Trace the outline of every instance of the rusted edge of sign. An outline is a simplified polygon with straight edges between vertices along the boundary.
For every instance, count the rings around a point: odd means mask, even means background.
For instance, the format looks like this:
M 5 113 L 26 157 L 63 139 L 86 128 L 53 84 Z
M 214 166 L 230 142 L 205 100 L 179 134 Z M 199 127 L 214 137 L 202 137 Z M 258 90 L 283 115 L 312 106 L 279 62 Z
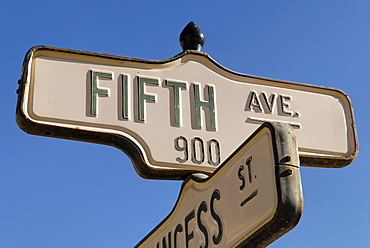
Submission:
M 277 165 L 275 169 L 278 194 L 278 204 L 276 212 L 272 220 L 263 226 L 250 236 L 247 239 L 237 246 L 238 248 L 247 247 L 259 247 L 264 248 L 295 227 L 298 223 L 301 217 L 303 210 L 303 200 L 299 168 L 293 166 L 281 165 Z
M 297 146 L 296 136 L 292 127 L 288 124 L 275 122 L 266 122 L 259 127 L 256 131 L 221 164 L 210 177 L 206 178 L 191 175 L 184 180 L 181 187 L 180 192 L 174 207 L 168 215 L 148 234 L 134 247 L 137 248 L 147 240 L 158 229 L 169 219 L 176 209 L 179 204 L 180 197 L 184 190 L 185 185 L 191 181 L 195 181 L 201 183 L 210 180 L 224 166 L 252 139 L 264 128 L 268 128 L 271 133 L 275 164 L 275 174 L 277 194 L 277 207 L 274 215 L 271 220 L 245 239 L 237 241 L 237 248 L 244 248 L 248 247 L 263 248 L 270 244 L 295 227 L 300 220 L 303 210 L 303 196 L 300 173 L 300 165 Z
M 277 83 L 284 85 L 290 85 L 305 86 L 318 89 L 322 89 L 334 91 L 344 96 L 350 109 L 350 116 L 351 122 L 349 128 L 353 134 L 354 144 L 354 152 L 348 156 L 324 156 L 304 154 L 300 154 L 301 165 L 319 167 L 332 167 L 337 168 L 346 166 L 354 160 L 358 153 L 358 143 L 351 102 L 348 96 L 342 91 L 338 89 L 292 82 L 261 77 L 244 74 L 233 71 L 224 67 L 214 60 L 206 53 L 193 50 L 187 50 L 170 58 L 162 60 L 151 60 L 135 58 L 92 52 L 70 49 L 48 46 L 39 45 L 31 48 L 26 54 L 23 63 L 21 77 L 19 81 L 18 98 L 16 112 L 16 120 L 21 129 L 30 134 L 83 141 L 114 146 L 123 151 L 130 157 L 138 174 L 143 178 L 162 179 L 184 179 L 188 175 L 196 171 L 190 170 L 185 172 L 180 170 L 163 169 L 165 168 L 158 169 L 147 165 L 139 148 L 133 142 L 126 138 L 116 134 L 102 133 L 95 133 L 91 131 L 40 124 L 28 118 L 22 110 L 23 99 L 24 95 L 23 92 L 27 81 L 30 63 L 35 52 L 41 50 L 52 51 L 111 59 L 149 64 L 165 64 L 183 57 L 187 54 L 204 57 L 208 59 L 213 64 L 228 73 L 247 78 L 259 79 Z
M 299 166 L 295 166 L 298 164 L 290 154 L 295 154 L 296 144 L 296 137 L 292 128 L 280 123 L 265 123 L 264 125 L 269 126 L 274 141 L 273 144 L 278 146 L 276 148 L 275 164 L 275 173 L 278 195 L 278 203 L 275 215 L 270 221 L 259 229 L 240 244 L 237 246 L 238 248 L 247 247 L 259 247 L 263 248 L 270 244 L 277 239 L 295 227 L 298 223 L 301 217 L 303 210 L 303 195 L 301 183 L 300 170 Z

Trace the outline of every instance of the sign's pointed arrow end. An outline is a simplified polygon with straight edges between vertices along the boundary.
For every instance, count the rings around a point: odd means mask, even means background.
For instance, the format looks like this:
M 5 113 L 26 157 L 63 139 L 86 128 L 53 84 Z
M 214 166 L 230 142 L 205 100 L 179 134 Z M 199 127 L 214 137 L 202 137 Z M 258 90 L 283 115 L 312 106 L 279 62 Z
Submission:
M 201 51 L 205 41 L 205 37 L 203 32 L 200 28 L 195 22 L 191 21 L 185 27 L 182 31 L 179 38 L 180 44 L 183 49 L 183 51 L 190 50 L 194 50 Z

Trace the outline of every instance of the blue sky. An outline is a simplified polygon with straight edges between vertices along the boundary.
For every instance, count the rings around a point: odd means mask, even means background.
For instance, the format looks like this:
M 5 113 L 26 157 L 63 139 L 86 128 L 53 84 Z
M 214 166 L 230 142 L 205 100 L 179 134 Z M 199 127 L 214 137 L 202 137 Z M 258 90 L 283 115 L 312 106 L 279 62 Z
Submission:
M 342 89 L 352 99 L 360 147 L 360 153 L 354 162 L 345 168 L 335 169 L 302 167 L 301 172 L 304 196 L 304 210 L 300 224 L 268 247 L 370 247 L 369 237 L 370 223 L 370 189 L 368 177 L 370 170 L 366 156 L 370 148 L 369 116 L 370 28 L 370 1 L 228 1 L 45 1 L 14 1 L 3 0 L 0 4 L 0 104 L 0 246 L 5 248 L 82 247 L 97 248 L 104 247 L 132 247 L 157 225 L 172 209 L 179 193 L 181 181 L 146 180 L 139 177 L 127 155 L 115 148 L 102 145 L 29 135 L 22 131 L 15 122 L 16 91 L 24 54 L 34 45 L 46 45 L 140 58 L 160 60 L 174 56 L 182 51 L 178 41 L 179 34 L 189 21 L 195 21 L 205 33 L 206 41 L 203 50 L 222 65 L 234 71 L 260 76 Z

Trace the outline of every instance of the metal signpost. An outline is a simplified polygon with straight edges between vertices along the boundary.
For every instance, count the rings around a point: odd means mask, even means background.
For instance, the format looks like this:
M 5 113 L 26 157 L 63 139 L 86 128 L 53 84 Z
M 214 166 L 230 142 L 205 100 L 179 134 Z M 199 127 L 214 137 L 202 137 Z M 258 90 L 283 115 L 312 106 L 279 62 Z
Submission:
M 135 248 L 144 248 L 155 247 L 159 248 L 202 247 L 265 247 L 295 226 L 298 222 L 302 213 L 303 201 L 300 177 L 298 152 L 294 130 L 288 124 L 274 123 L 265 123 L 224 162 L 214 173 L 210 178 L 202 180 L 192 177 L 185 180 L 182 186 L 180 195 L 172 212 L 150 233 Z
M 112 145 L 126 152 L 131 158 L 138 173 L 144 178 L 173 179 L 182 179 L 194 172 L 212 173 L 239 145 L 263 123 L 267 121 L 275 121 L 287 123 L 294 127 L 297 135 L 301 165 L 329 167 L 341 167 L 350 163 L 357 155 L 357 140 L 351 103 L 347 95 L 338 89 L 310 85 L 265 78 L 238 73 L 225 68 L 219 64 L 208 55 L 200 50 L 204 37 L 196 25 L 187 25 L 181 36 L 181 43 L 185 51 L 167 60 L 155 61 L 45 46 L 35 46 L 25 56 L 20 84 L 17 112 L 17 122 L 22 129 L 32 134 L 87 141 Z

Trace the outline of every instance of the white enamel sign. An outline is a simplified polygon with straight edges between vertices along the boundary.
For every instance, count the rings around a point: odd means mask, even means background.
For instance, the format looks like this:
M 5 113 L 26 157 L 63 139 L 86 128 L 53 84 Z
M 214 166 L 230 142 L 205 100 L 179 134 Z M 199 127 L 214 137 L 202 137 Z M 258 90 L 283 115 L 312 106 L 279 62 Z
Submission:
M 267 123 L 263 126 L 246 142 L 209 178 L 205 180 L 199 180 L 189 179 L 184 182 L 176 205 L 168 217 L 164 220 L 135 247 L 137 248 L 166 247 L 264 247 L 290 230 L 298 223 L 302 212 L 303 202 L 299 169 L 299 160 L 293 131 L 290 126 L 279 125 L 275 126 Z
M 17 121 L 21 128 L 30 133 L 113 145 L 127 152 L 135 164 L 138 173 L 144 177 L 157 178 L 182 178 L 191 172 L 198 171 L 211 173 L 251 134 L 265 121 L 277 121 L 287 123 L 294 127 L 297 134 L 302 165 L 330 167 L 342 167 L 351 162 L 357 155 L 357 141 L 351 104 L 349 99 L 341 90 L 258 77 L 234 72 L 223 67 L 203 52 L 188 51 L 166 60 L 159 61 L 145 60 L 44 46 L 38 46 L 33 48 L 27 53 L 20 82 L 20 95 L 18 100 Z

